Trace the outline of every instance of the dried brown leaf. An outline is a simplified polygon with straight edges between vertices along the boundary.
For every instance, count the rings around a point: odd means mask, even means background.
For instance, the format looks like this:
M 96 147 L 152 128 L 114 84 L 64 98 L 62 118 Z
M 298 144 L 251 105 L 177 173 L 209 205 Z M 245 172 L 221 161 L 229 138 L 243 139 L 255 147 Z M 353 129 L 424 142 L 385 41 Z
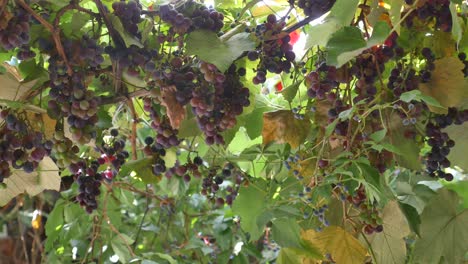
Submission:
M 167 115 L 169 119 L 171 125 L 174 129 L 178 129 L 181 123 L 184 119 L 186 114 L 185 107 L 179 103 L 176 99 L 176 86 L 170 86 L 162 87 L 161 92 L 161 104 L 166 107 L 167 111 Z
M 293 148 L 297 148 L 305 139 L 310 130 L 310 124 L 309 120 L 300 120 L 296 119 L 291 111 L 287 110 L 281 110 L 273 112 L 265 113 L 263 116 L 263 128 L 262 132 L 263 140 L 263 144 L 267 144 L 274 141 L 280 144 L 285 143 L 289 143 Z

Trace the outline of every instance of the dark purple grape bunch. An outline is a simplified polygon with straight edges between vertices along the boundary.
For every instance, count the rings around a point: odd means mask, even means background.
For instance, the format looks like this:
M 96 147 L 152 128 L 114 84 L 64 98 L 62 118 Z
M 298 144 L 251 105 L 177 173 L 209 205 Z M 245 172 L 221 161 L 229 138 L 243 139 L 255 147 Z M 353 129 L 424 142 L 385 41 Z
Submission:
M 161 115 L 156 107 L 158 106 L 152 102 L 152 98 L 144 98 L 144 110 L 150 113 L 151 121 L 151 125 L 153 129 L 158 133 L 155 138 L 155 142 L 160 145 L 164 148 L 168 148 L 179 145 L 181 141 L 177 135 L 179 130 L 172 128 L 172 127 L 167 116 Z
M 126 69 L 128 74 L 132 76 L 139 76 L 142 68 L 147 72 L 152 73 L 156 71 L 156 67 L 153 61 L 157 56 L 158 54 L 157 50 L 149 50 L 132 45 L 129 47 L 116 47 L 108 46 L 103 50 L 110 56 L 111 60 L 117 62 L 122 68 Z
M 224 15 L 212 8 L 209 8 L 204 5 L 199 5 L 193 12 L 191 16 L 192 23 L 194 28 L 200 29 L 204 29 L 212 31 L 217 33 L 223 28 L 224 24 L 223 19 L 224 19 Z
M 30 41 L 30 33 L 29 35 L 30 28 L 31 16 L 23 8 L 17 7 L 14 11 L 13 17 L 9 21 L 5 28 L 0 28 L 0 45 L 3 49 L 7 50 L 11 50 L 17 47 L 20 47 L 24 45 L 28 45 Z
M 46 157 L 49 156 L 52 148 L 52 143 L 44 138 L 43 134 L 39 132 L 33 131 L 27 126 L 26 122 L 19 117 L 9 109 L 5 109 L 0 111 L 0 120 L 4 120 L 4 124 L 0 128 L 0 184 L 6 178 L 10 176 L 12 172 L 11 168 L 18 170 L 21 169 L 27 173 L 31 173 L 38 167 L 40 162 Z
M 114 13 L 120 20 L 125 30 L 136 37 L 141 38 L 141 32 L 139 32 L 138 25 L 142 20 L 141 16 L 142 14 L 142 6 L 137 1 L 131 0 L 127 2 L 123 1 L 113 2 L 112 6 Z
M 337 80 L 337 69 L 332 66 L 328 66 L 323 62 L 316 70 L 309 73 L 306 77 L 305 81 L 308 88 L 307 95 L 311 98 L 317 98 L 318 100 L 322 100 L 326 99 L 330 102 L 335 102 L 337 98 L 337 93 L 332 91 L 335 89 L 336 91 L 340 83 Z
M 431 78 L 431 73 L 435 68 L 435 63 L 434 65 L 435 57 L 435 56 L 431 49 L 424 47 L 421 51 L 422 57 L 426 60 L 426 64 L 423 70 L 420 71 L 420 78 L 422 83 L 428 83 Z
M 80 173 L 76 180 L 79 187 L 79 193 L 76 199 L 79 202 L 80 206 L 84 207 L 87 213 L 90 214 L 98 208 L 98 204 L 97 197 L 101 194 L 100 188 L 102 181 L 102 175 L 98 173 L 92 176 L 84 173 Z
M 145 148 L 144 146 L 143 151 L 145 155 L 153 158 L 154 160 L 152 167 L 152 171 L 155 176 L 159 176 L 166 172 L 167 168 L 165 162 L 166 161 L 162 158 L 166 155 L 166 149 L 160 144 L 156 142 L 155 141 L 153 137 L 148 136 L 144 140 Z
M 108 142 L 102 142 L 99 150 L 101 153 L 101 157 L 97 159 L 99 165 L 109 164 L 106 170 L 102 172 L 104 179 L 108 181 L 112 181 L 119 171 L 121 167 L 125 164 L 129 157 L 129 151 L 125 150 L 126 142 L 124 138 L 119 135 L 119 131 L 116 129 L 111 129 L 109 133 L 110 134 L 110 138 Z
M 405 68 L 403 64 L 398 63 L 396 67 L 392 69 L 388 82 L 387 86 L 393 93 L 395 97 L 399 98 L 403 93 L 414 90 L 418 89 L 420 81 L 420 79 L 416 71 L 412 68 Z
M 464 69 L 462 71 L 464 75 L 465 79 L 468 75 L 468 62 L 466 53 L 462 52 L 458 54 L 458 58 L 464 63 Z
M 255 30 L 255 34 L 262 43 L 261 44 L 260 50 L 250 51 L 247 55 L 248 59 L 254 61 L 260 58 L 260 62 L 257 68 L 257 74 L 253 79 L 253 83 L 256 84 L 264 83 L 266 80 L 266 73 L 269 72 L 279 74 L 283 72 L 289 72 L 296 57 L 293 50 L 293 46 L 289 43 L 291 39 L 289 35 L 283 37 L 278 39 L 278 35 L 282 33 L 286 23 L 281 20 L 277 20 L 275 15 L 272 14 L 267 17 L 267 21 L 263 24 L 257 26 Z
M 317 227 L 317 231 L 321 231 L 323 227 L 327 227 L 330 226 L 330 223 L 326 218 L 325 214 L 328 209 L 328 204 L 327 206 L 326 204 L 322 206 L 317 208 L 312 209 L 312 213 L 313 217 L 317 218 L 321 225 L 322 226 Z M 304 216 L 306 216 L 305 214 Z
M 406 19 L 406 23 L 408 27 L 412 26 L 414 22 L 413 19 L 416 17 L 423 21 L 430 23 L 435 20 L 435 28 L 439 29 L 445 32 L 450 32 L 452 28 L 452 18 L 450 10 L 450 0 L 426 0 L 423 5 L 418 8 L 415 12 Z
M 33 51 L 31 49 L 29 45 L 24 45 L 20 47 L 19 48 L 19 49 L 16 57 L 20 60 L 28 60 L 34 58 L 36 55 L 37 54 Z
M 209 170 L 207 176 L 203 178 L 202 183 L 202 187 L 201 194 L 208 197 L 211 202 L 218 206 L 222 206 L 226 204 L 230 206 L 236 197 L 238 193 L 240 186 L 244 183 L 245 177 L 241 171 L 234 167 L 231 163 L 227 163 L 220 169 L 213 168 Z
M 310 17 L 317 18 L 321 16 L 330 10 L 334 4 L 336 0 L 300 0 L 297 2 L 297 6 L 302 9 L 303 9 L 305 15 Z
M 171 5 L 161 5 L 159 8 L 159 15 L 161 19 L 165 22 L 170 24 L 172 26 L 171 29 L 174 32 L 181 35 L 184 34 L 189 30 L 192 25 L 192 20 L 188 17 L 187 17 L 182 13 L 177 10 Z
M 429 152 L 426 156 L 426 170 L 430 176 L 435 177 L 443 178 L 448 181 L 453 180 L 453 175 L 450 173 L 445 173 L 443 169 L 450 167 L 451 164 L 447 157 L 450 153 L 451 148 L 455 147 L 455 141 L 449 138 L 447 133 L 441 130 L 453 124 L 460 125 L 467 121 L 468 121 L 468 110 L 459 111 L 455 108 L 449 108 L 446 115 L 436 115 L 433 120 L 429 122 L 426 126 L 427 143 L 431 148 Z

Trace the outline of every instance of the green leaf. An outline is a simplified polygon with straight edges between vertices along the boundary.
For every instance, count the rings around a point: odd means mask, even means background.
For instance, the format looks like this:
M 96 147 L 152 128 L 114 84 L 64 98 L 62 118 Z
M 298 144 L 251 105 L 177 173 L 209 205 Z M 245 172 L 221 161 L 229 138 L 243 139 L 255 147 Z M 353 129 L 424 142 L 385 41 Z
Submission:
M 383 231 L 380 233 L 375 233 L 368 238 L 375 256 L 376 257 L 375 262 L 381 264 L 396 264 L 405 263 L 407 253 L 406 252 L 406 243 L 404 239 L 410 232 L 407 222 L 396 201 L 390 201 L 383 210 L 381 218 L 383 222 Z
M 186 42 L 187 54 L 196 55 L 201 59 L 207 62 L 214 64 L 221 72 L 225 72 L 236 58 L 237 58 L 245 51 L 253 50 L 255 47 L 255 43 L 250 38 L 248 33 L 238 33 L 224 42 L 219 39 L 216 33 L 206 30 L 198 30 L 191 32 L 187 37 Z
M 468 160 L 466 157 L 466 152 L 468 145 L 468 133 L 466 133 L 468 128 L 468 122 L 461 125 L 451 125 L 442 131 L 448 133 L 449 137 L 455 141 L 456 143 L 454 147 L 450 149 L 450 152 L 447 158 L 448 158 L 453 166 L 457 166 L 465 171 L 468 170 Z
M 281 248 L 281 249 L 276 260 L 276 263 L 279 264 L 303 264 L 302 259 L 293 249 L 287 248 Z
M 148 183 L 154 183 L 158 181 L 158 177 L 154 175 L 152 171 L 152 165 L 154 162 L 152 158 L 148 157 L 149 158 L 144 158 L 142 159 L 129 161 L 124 164 L 121 168 L 118 175 L 121 177 L 125 177 L 130 175 L 133 171 L 135 174 L 135 176 L 143 180 L 143 182 Z
M 366 42 L 363 38 L 361 32 L 357 27 L 348 26 L 339 30 L 333 34 L 327 44 L 328 55 L 327 60 L 328 64 L 335 65 L 339 67 L 344 64 L 348 60 L 339 60 L 339 56 L 345 53 L 362 49 L 366 47 Z
M 378 142 L 382 141 L 385 137 L 387 133 L 387 129 L 384 129 L 377 131 L 372 134 L 369 136 L 373 141 Z
M 90 21 L 90 17 L 88 14 L 80 12 L 74 12 L 72 16 L 71 21 L 62 25 L 63 31 L 64 34 L 69 37 L 74 35 L 75 34 L 80 34 L 84 26 Z
M 457 43 L 457 44 L 461 42 L 462 37 L 463 29 L 462 31 L 461 21 L 458 16 L 455 1 L 452 1 L 449 6 L 452 18 L 452 33 L 453 37 Z M 458 4 L 461 4 L 461 0 L 457 0 Z
M 442 182 L 445 187 L 450 190 L 454 191 L 462 198 L 463 202 L 463 206 L 464 208 L 468 208 L 468 181 L 466 180 L 462 181 L 456 181 L 448 182 L 444 181 Z
M 118 17 L 112 14 L 108 14 L 108 17 L 112 24 L 114 28 L 120 35 L 124 41 L 126 46 L 129 47 L 132 45 L 134 45 L 140 48 L 144 47 L 142 43 L 134 36 L 125 30 L 122 24 L 122 23 Z
M 468 209 L 458 212 L 457 210 L 459 199 L 456 193 L 442 188 L 438 193 L 430 202 L 426 207 L 421 215 L 421 238 L 416 241 L 414 251 L 414 259 L 416 263 L 435 264 L 439 264 L 442 256 L 446 263 L 462 263 L 464 255 L 468 250 L 468 228 L 466 228 L 468 221 Z
M 403 203 L 399 202 L 399 205 L 401 210 L 405 216 L 411 230 L 420 236 L 420 229 L 419 229 L 421 221 L 418 212 L 413 206 Z
M 272 221 L 273 225 L 272 226 L 272 235 L 274 240 L 282 247 L 300 247 L 300 228 L 295 219 L 293 218 L 277 218 Z
M 253 183 L 247 187 L 242 186 L 239 192 L 238 196 L 235 200 L 232 206 L 233 213 L 241 217 L 241 226 L 244 231 L 250 233 L 250 239 L 254 240 L 258 239 L 263 232 L 263 227 L 259 227 L 257 224 L 257 219 L 262 213 L 266 207 L 267 204 L 266 199 L 266 192 L 265 192 L 257 187 L 259 182 L 265 183 L 262 180 L 257 182 Z
M 334 17 L 341 25 L 349 25 L 353 19 L 360 0 L 337 0 L 330 11 L 330 15 Z
M 127 245 L 131 245 L 134 241 L 131 238 L 124 234 L 120 234 L 120 235 L 113 236 L 115 237 L 111 240 L 111 246 L 115 254 L 119 257 L 119 261 L 123 263 L 128 263 L 131 255 Z
M 339 20 L 333 17 L 329 16 L 324 23 L 312 26 L 306 29 L 306 33 L 307 37 L 305 47 L 306 50 L 316 45 L 322 46 L 326 46 L 326 45 L 333 33 L 339 30 L 342 26 Z
M 53 210 L 49 214 L 45 226 L 45 231 L 47 238 L 45 245 L 45 249 L 48 251 L 52 249 L 54 245 L 54 243 L 58 238 L 63 226 L 64 221 L 64 217 L 65 201 L 61 199 L 55 203 Z
M 400 100 L 408 103 L 412 101 L 422 102 L 420 101 L 422 101 L 429 105 L 443 108 L 443 107 L 437 100 L 430 96 L 422 94 L 423 93 L 419 90 L 414 90 L 403 93 L 400 97 Z
M 400 22 L 402 9 L 404 2 L 404 0 L 389 0 L 388 2 L 391 7 L 389 11 L 389 14 L 392 25 L 394 25 L 395 29 L 395 32 L 399 34 L 400 32 L 400 25 L 398 24 L 399 20 Z
M 302 82 L 303 81 L 296 81 L 296 82 L 290 85 L 281 91 L 281 95 L 283 96 L 286 101 L 291 102 L 295 97 Z

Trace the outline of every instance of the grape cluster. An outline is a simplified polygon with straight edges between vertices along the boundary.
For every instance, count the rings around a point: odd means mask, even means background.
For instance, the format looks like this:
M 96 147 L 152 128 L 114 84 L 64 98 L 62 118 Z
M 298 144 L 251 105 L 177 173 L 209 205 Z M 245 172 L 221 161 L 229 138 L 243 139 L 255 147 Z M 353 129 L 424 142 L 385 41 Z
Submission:
M 103 175 L 106 180 L 110 181 L 116 176 L 122 165 L 124 165 L 129 157 L 129 153 L 125 149 L 126 144 L 125 139 L 119 137 L 119 133 L 117 129 L 110 129 L 110 138 L 108 142 L 102 142 L 99 150 L 101 153 L 101 157 L 96 160 L 101 165 L 108 164 L 113 166 L 108 166 L 106 170 L 102 172 L 102 177 Z
M 223 206 L 226 202 L 226 204 L 231 206 L 238 193 L 239 188 L 244 181 L 245 177 L 242 172 L 235 168 L 231 163 L 228 163 L 220 170 L 216 168 L 209 169 L 207 176 L 203 178 L 202 183 L 202 187 L 201 194 L 206 196 L 214 203 L 218 206 Z M 225 188 L 226 193 L 227 193 L 225 197 L 220 197 L 220 186 L 225 184 L 223 183 L 228 180 L 228 184 Z
M 260 58 L 260 62 L 258 66 L 256 75 L 253 79 L 253 83 L 256 84 L 264 83 L 266 80 L 266 71 L 279 74 L 280 72 L 289 72 L 292 66 L 292 63 L 295 58 L 295 54 L 293 51 L 293 46 L 289 43 L 291 39 L 289 35 L 287 35 L 279 39 L 276 39 L 282 31 L 286 24 L 284 21 L 278 21 L 275 15 L 272 14 L 267 17 L 266 23 L 257 26 L 255 33 L 262 42 L 260 51 L 250 51 L 247 55 L 248 59 L 253 61 Z
M 28 60 L 35 57 L 36 55 L 36 53 L 30 49 L 31 48 L 27 45 L 24 45 L 20 47 L 16 57 L 20 60 Z
M 320 100 L 327 99 L 331 102 L 336 101 L 337 95 L 331 91 L 339 86 L 339 82 L 337 80 L 337 71 L 335 67 L 329 66 L 323 64 L 318 67 L 316 71 L 313 71 L 308 74 L 305 80 L 307 88 L 308 86 L 307 95 L 311 98 L 316 98 Z
M 449 173 L 445 173 L 443 170 L 451 165 L 447 157 L 450 153 L 450 149 L 455 146 L 455 141 L 449 138 L 448 134 L 442 131 L 442 129 L 453 124 L 458 125 L 462 124 L 468 120 L 468 110 L 459 111 L 455 108 L 449 108 L 447 115 L 437 115 L 432 122 L 429 122 L 426 126 L 427 143 L 431 148 L 429 152 L 426 156 L 426 169 L 430 176 L 435 177 L 443 178 L 448 181 L 453 180 L 453 175 Z
M 205 29 L 218 33 L 224 26 L 223 19 L 224 21 L 224 15 L 212 8 L 207 7 L 194 1 L 188 1 L 176 9 L 171 5 L 164 5 L 160 6 L 159 13 L 161 19 L 171 25 L 174 32 L 179 34 L 183 34 L 195 29 Z
M 188 183 L 191 179 L 191 175 L 194 177 L 199 178 L 201 177 L 200 166 L 204 165 L 203 164 L 203 161 L 199 156 L 195 157 L 193 161 L 189 160 L 186 164 L 182 165 L 177 160 L 175 165 L 171 168 L 167 170 L 165 176 L 169 178 L 170 178 L 174 175 L 176 175 L 180 177 L 183 177 L 183 180 Z
M 435 21 L 435 27 L 445 32 L 450 32 L 452 28 L 452 19 L 450 10 L 449 6 L 450 4 L 450 0 L 428 0 L 414 12 L 407 17 L 406 22 L 407 27 L 411 28 L 414 24 L 414 20 L 416 17 L 423 21 L 425 21 L 428 23 Z M 413 4 L 414 0 L 406 0 L 407 4 Z
M 468 75 L 468 62 L 466 53 L 462 52 L 458 54 L 458 58 L 464 63 L 464 67 L 463 71 L 464 77 L 467 77 Z
M 327 227 L 331 224 L 329 222 L 325 217 L 325 213 L 328 208 L 328 205 L 324 205 L 318 208 L 314 208 L 312 211 L 313 216 L 316 217 L 323 226 Z M 321 230 L 320 226 L 319 228 L 318 227 L 319 231 Z
M 138 76 L 140 72 L 140 68 L 144 69 L 151 73 L 155 71 L 155 65 L 152 61 L 158 54 L 156 50 L 149 50 L 135 46 L 134 44 L 129 47 L 116 47 L 108 46 L 105 48 L 105 52 L 108 53 L 111 59 L 119 64 L 123 68 L 127 69 L 128 75 Z
M 79 186 L 79 194 L 76 198 L 80 205 L 85 208 L 86 212 L 90 214 L 96 209 L 98 208 L 97 196 L 101 193 L 99 189 L 102 183 L 102 174 L 96 173 L 92 176 L 84 173 L 80 173 L 80 174 L 77 178 L 77 182 Z
M 420 76 L 421 82 L 425 83 L 429 81 L 431 77 L 431 70 L 432 72 L 435 68 L 435 63 L 434 65 L 435 57 L 435 56 L 433 52 L 428 48 L 426 47 L 421 50 L 422 57 L 423 56 L 426 61 L 426 64 L 424 69 L 420 72 Z
M 151 124 L 152 128 L 158 133 L 155 139 L 156 143 L 160 144 L 164 148 L 168 148 L 174 146 L 180 145 L 180 140 L 177 136 L 178 131 L 177 129 L 173 129 L 171 125 L 167 116 L 160 115 L 157 110 L 156 106 L 150 98 L 145 98 L 144 103 L 144 107 L 145 111 L 149 112 L 152 121 Z
M 72 141 L 64 135 L 64 131 L 56 131 L 54 134 L 52 139 L 53 145 L 52 151 L 56 160 L 55 162 L 59 168 L 69 168 L 70 172 L 74 174 L 78 172 L 79 168 L 78 169 L 77 163 L 81 160 L 78 155 L 80 150 L 78 146 L 74 145 Z
M 120 20 L 125 30 L 131 34 L 140 38 L 141 38 L 141 33 L 139 32 L 138 25 L 141 21 L 142 7 L 137 1 L 130 0 L 127 4 L 125 1 L 113 2 L 112 6 L 114 13 Z
M 43 158 L 51 154 L 52 142 L 46 140 L 41 132 L 31 131 L 28 127 L 26 122 L 17 117 L 13 112 L 8 109 L 5 109 L 0 112 L 0 120 L 4 120 L 4 124 L 2 128 L 0 128 L 0 183 L 11 175 L 11 167 L 15 169 L 21 169 L 28 173 L 32 173 L 43 159 Z
M 209 83 L 201 79 L 200 85 L 192 91 L 192 98 L 190 102 L 193 112 L 197 119 L 198 125 L 205 135 L 207 144 L 224 144 L 224 140 L 220 133 L 236 125 L 236 117 L 243 112 L 243 108 L 250 105 L 249 96 L 249 89 L 244 87 L 240 81 L 236 72 L 236 68 L 233 64 L 224 76 L 222 83 L 217 77 L 214 84 Z
M 99 101 L 99 97 L 96 97 L 93 91 L 87 89 L 85 82 L 85 72 L 82 71 L 73 73 L 71 77 L 66 74 L 66 67 L 58 61 L 51 59 L 49 67 L 51 82 L 49 94 L 51 99 L 48 103 L 48 111 L 51 117 L 56 118 L 67 117 L 67 122 L 70 126 L 70 130 L 74 140 L 80 143 L 86 143 L 96 136 L 95 125 L 98 121 L 97 112 Z
M 8 25 L 4 29 L 0 29 L 0 46 L 6 50 L 10 50 L 23 45 L 27 45 L 30 40 L 29 29 L 30 31 L 30 23 L 31 17 L 24 9 L 20 8 L 16 8 L 14 12 L 14 16 L 8 21 Z
M 395 97 L 399 97 L 405 92 L 411 91 L 417 89 L 419 85 L 420 79 L 417 75 L 416 71 L 414 69 L 410 68 L 405 69 L 401 63 L 398 63 L 396 67 L 392 69 L 389 77 L 387 86 L 393 93 Z
M 166 167 L 165 162 L 163 158 L 166 154 L 166 151 L 164 147 L 160 144 L 156 142 L 155 142 L 153 137 L 146 137 L 144 141 L 145 145 L 144 149 L 143 150 L 144 154 L 148 156 L 153 157 L 154 161 L 154 163 L 152 167 L 152 171 L 154 175 L 159 176 L 166 171 Z
M 299 0 L 297 4 L 299 8 L 303 9 L 305 15 L 310 17 L 317 18 L 321 16 L 330 10 L 336 1 L 337 0 Z

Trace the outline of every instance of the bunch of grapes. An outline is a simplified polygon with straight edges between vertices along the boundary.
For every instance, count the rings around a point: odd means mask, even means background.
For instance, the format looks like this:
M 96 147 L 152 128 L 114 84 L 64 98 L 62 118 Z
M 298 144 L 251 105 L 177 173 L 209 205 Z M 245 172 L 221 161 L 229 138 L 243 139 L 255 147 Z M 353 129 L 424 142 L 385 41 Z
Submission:
M 468 110 L 459 111 L 455 108 L 449 108 L 447 115 L 437 115 L 432 122 L 428 122 L 426 126 L 426 134 L 428 138 L 427 144 L 432 148 L 426 156 L 426 169 L 430 176 L 435 177 L 443 178 L 448 181 L 453 180 L 453 175 L 449 173 L 445 173 L 443 169 L 450 167 L 450 162 L 447 158 L 450 152 L 450 149 L 455 146 L 455 141 L 449 138 L 448 134 L 442 131 L 442 129 L 453 124 L 459 125 L 462 124 L 468 120 Z
M 159 8 L 159 15 L 162 20 L 168 23 L 172 26 L 171 28 L 175 33 L 182 34 L 186 33 L 192 25 L 192 22 L 190 18 L 184 16 L 184 14 L 175 9 L 172 5 L 161 5 Z
M 152 167 L 152 171 L 154 175 L 159 176 L 166 171 L 166 167 L 165 162 L 163 158 L 166 154 L 166 151 L 164 147 L 160 144 L 155 142 L 153 137 L 146 137 L 144 141 L 145 145 L 144 149 L 143 150 L 144 154 L 153 158 L 154 159 L 154 163 Z
M 99 165 L 109 164 L 106 170 L 102 172 L 102 174 L 106 180 L 111 181 L 117 174 L 120 169 L 126 162 L 129 157 L 129 153 L 125 149 L 126 142 L 124 138 L 119 138 L 119 133 L 117 129 L 110 129 L 110 139 L 106 142 L 102 142 L 99 150 L 101 153 L 101 157 L 97 159 Z
M 236 197 L 239 189 L 245 179 L 245 177 L 242 172 L 234 167 L 231 163 L 227 163 L 221 170 L 214 168 L 210 169 L 206 177 L 202 181 L 202 189 L 201 194 L 206 196 L 214 203 L 218 206 L 222 206 L 226 203 L 228 205 L 232 205 L 232 203 Z M 225 197 L 220 197 L 220 186 L 226 181 L 228 181 L 228 184 L 225 189 L 226 193 L 227 193 Z
M 337 80 L 337 71 L 335 67 L 329 66 L 323 64 L 318 67 L 316 71 L 313 71 L 308 74 L 305 80 L 307 88 L 308 86 L 307 95 L 311 98 L 316 98 L 320 100 L 327 99 L 331 102 L 335 101 L 337 97 L 337 94 L 332 92 L 332 90 L 338 88 L 339 84 Z
M 467 58 L 466 53 L 462 52 L 458 54 L 458 58 L 464 63 L 464 67 L 463 71 L 464 77 L 467 77 L 468 75 L 468 62 Z
M 64 131 L 56 131 L 52 139 L 53 145 L 52 151 L 54 156 L 56 160 L 55 162 L 59 168 L 69 168 L 70 172 L 74 174 L 78 172 L 79 168 L 77 165 L 81 160 L 78 155 L 80 150 L 78 146 L 74 145 L 72 141 L 64 135 Z
M 172 128 L 172 127 L 167 116 L 160 115 L 156 106 L 150 98 L 145 98 L 144 103 L 144 107 L 145 111 L 149 112 L 152 121 L 151 124 L 152 128 L 158 133 L 155 139 L 156 143 L 160 144 L 162 147 L 167 148 L 174 146 L 178 146 L 180 144 L 180 140 L 177 136 L 179 130 Z
M 141 34 L 138 29 L 138 25 L 141 21 L 142 7 L 137 1 L 130 0 L 127 4 L 125 1 L 113 2 L 112 6 L 114 13 L 120 20 L 125 30 L 131 34 L 141 39 Z
M 31 50 L 29 45 L 24 45 L 20 47 L 16 57 L 20 60 L 27 60 L 35 57 L 36 55 L 36 53 L 35 52 Z
M 11 167 L 15 169 L 21 169 L 28 173 L 32 173 L 43 159 L 43 158 L 51 154 L 52 142 L 45 140 L 43 134 L 39 132 L 31 131 L 27 126 L 26 122 L 17 117 L 13 112 L 8 109 L 0 111 L 0 118 L 5 122 L 2 128 L 0 128 L 0 183 L 11 175 Z
M 57 119 L 63 117 L 67 117 L 67 122 L 70 126 L 70 130 L 74 140 L 80 143 L 86 143 L 96 136 L 95 125 L 98 121 L 97 113 L 97 109 L 99 102 L 99 97 L 96 97 L 93 91 L 87 89 L 85 82 L 85 71 L 75 72 L 70 76 L 67 75 L 65 65 L 51 58 L 49 67 L 51 82 L 49 94 L 51 99 L 48 103 L 48 109 L 50 116 Z
M 205 5 L 197 4 L 198 5 L 190 16 L 194 28 L 199 29 L 206 29 L 217 33 L 223 28 L 224 24 L 223 22 L 224 16 L 222 13 L 216 11 L 215 9 L 206 7 Z M 191 3 L 196 3 L 190 0 Z
M 105 48 L 105 52 L 108 53 L 111 59 L 112 60 L 118 63 L 121 67 L 126 69 L 129 74 L 134 76 L 138 76 L 140 72 L 140 68 L 144 69 L 150 73 L 156 71 L 154 62 L 151 61 L 156 58 L 157 54 L 157 50 L 149 50 L 132 45 L 129 47 L 116 47 L 108 46 Z
M 190 102 L 193 112 L 196 116 L 199 127 L 204 133 L 206 137 L 206 143 L 211 145 L 215 143 L 220 144 L 224 144 L 224 140 L 220 133 L 236 125 L 236 117 L 243 112 L 243 108 L 250 105 L 249 96 L 249 90 L 242 85 L 236 73 L 236 68 L 233 64 L 224 76 L 222 83 L 218 78 L 214 78 L 215 84 L 211 84 L 205 81 L 200 81 L 200 86 L 195 88 L 192 93 L 192 98 Z
M 166 171 L 165 176 L 169 178 L 170 178 L 174 175 L 181 177 L 183 177 L 183 180 L 188 183 L 191 179 L 191 174 L 193 177 L 200 178 L 201 176 L 200 168 L 203 164 L 203 160 L 198 156 L 191 161 L 190 158 L 187 163 L 183 165 L 180 164 L 179 161 L 176 161 L 176 164 L 171 168 Z
M 426 61 L 426 63 L 425 67 L 420 73 L 421 82 L 425 83 L 429 81 L 431 77 L 431 70 L 432 72 L 435 68 L 435 64 L 434 63 L 435 59 L 435 55 L 433 53 L 429 48 L 426 47 L 421 50 L 422 57 L 423 56 Z
M 97 198 L 100 194 L 100 187 L 102 183 L 102 175 L 95 172 L 93 176 L 81 171 L 77 177 L 77 182 L 79 186 L 79 194 L 76 198 L 80 205 L 85 208 L 86 212 L 90 214 L 96 209 L 98 208 Z
M 385 64 L 388 60 L 394 56 L 394 52 L 392 48 L 385 46 L 380 46 L 378 47 L 374 47 L 368 50 L 364 51 L 361 55 L 357 57 L 354 65 L 352 66 L 351 71 L 352 73 L 358 80 L 355 87 L 356 92 L 358 95 L 352 100 L 356 103 L 362 100 L 368 102 L 372 101 L 377 93 L 377 89 L 375 85 L 376 80 L 381 76 L 385 69 Z
M 414 25 L 414 20 L 416 17 L 423 21 L 425 21 L 428 23 L 435 22 L 435 27 L 445 32 L 450 32 L 452 28 L 452 18 L 449 6 L 450 4 L 450 0 L 428 0 L 423 2 L 425 3 L 417 9 L 416 12 L 411 13 L 406 20 L 406 26 L 410 28 Z M 413 4 L 415 0 L 406 0 L 406 4 Z
M 257 69 L 257 73 L 253 80 L 254 84 L 264 83 L 266 80 L 266 72 L 268 71 L 274 73 L 289 72 L 290 69 L 295 58 L 295 54 L 293 51 L 293 46 L 289 43 L 291 39 L 289 35 L 283 37 L 278 39 L 278 38 L 286 24 L 284 21 L 278 21 L 275 15 L 272 14 L 267 17 L 266 23 L 260 25 L 255 29 L 255 33 L 260 40 L 262 40 L 261 49 L 258 51 L 250 51 L 247 55 L 249 59 L 253 61 L 260 58 L 260 62 Z
M 30 37 L 29 33 L 31 16 L 23 9 L 18 7 L 14 11 L 14 15 L 8 22 L 7 26 L 2 29 L 0 27 L 0 45 L 6 50 L 10 50 L 23 45 L 27 45 L 30 41 Z
M 310 17 L 317 18 L 321 16 L 330 10 L 336 1 L 337 0 L 299 0 L 297 4 L 299 8 L 303 9 L 305 15 Z

